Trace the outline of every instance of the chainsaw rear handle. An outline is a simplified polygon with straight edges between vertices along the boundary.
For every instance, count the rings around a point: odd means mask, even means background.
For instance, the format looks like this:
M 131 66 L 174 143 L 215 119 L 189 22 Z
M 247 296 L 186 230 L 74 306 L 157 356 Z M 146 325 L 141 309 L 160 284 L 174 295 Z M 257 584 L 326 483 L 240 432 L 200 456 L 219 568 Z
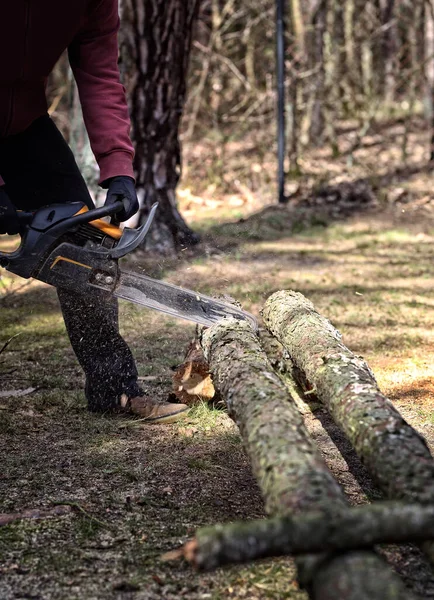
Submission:
M 34 214 L 30 212 L 21 211 L 17 210 L 17 215 L 21 230 L 22 228 L 23 230 L 26 226 L 31 224 Z
M 117 201 L 111 205 L 88 210 L 86 210 L 80 202 L 81 209 L 74 213 L 73 215 L 59 221 L 58 225 L 68 225 L 67 230 L 77 227 L 76 226 L 106 217 L 112 217 L 123 210 L 128 207 L 128 201 L 124 199 Z M 18 219 L 24 230 L 27 225 L 32 224 L 32 228 L 42 230 L 48 229 L 48 227 L 53 226 L 49 216 L 45 227 L 41 229 L 41 224 L 32 222 L 39 211 L 31 212 L 17 211 Z M 64 206 L 74 206 L 79 203 L 72 203 Z

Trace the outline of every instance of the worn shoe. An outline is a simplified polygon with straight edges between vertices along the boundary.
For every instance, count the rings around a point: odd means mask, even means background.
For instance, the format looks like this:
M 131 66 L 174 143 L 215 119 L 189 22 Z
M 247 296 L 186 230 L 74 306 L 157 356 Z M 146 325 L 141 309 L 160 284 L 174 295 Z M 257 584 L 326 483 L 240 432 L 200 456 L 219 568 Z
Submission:
M 140 396 L 132 398 L 123 395 L 121 398 L 121 404 L 122 408 L 140 417 L 150 423 L 172 423 L 182 418 L 187 415 L 189 411 L 189 407 L 185 404 L 171 403 L 168 402 L 158 403 L 146 396 Z

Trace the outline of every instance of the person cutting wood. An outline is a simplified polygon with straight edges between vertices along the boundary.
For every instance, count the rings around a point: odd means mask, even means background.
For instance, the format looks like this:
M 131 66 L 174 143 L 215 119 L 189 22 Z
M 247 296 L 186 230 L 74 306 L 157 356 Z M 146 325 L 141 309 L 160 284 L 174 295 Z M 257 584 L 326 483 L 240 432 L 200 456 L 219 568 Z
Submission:
M 100 170 L 99 186 L 107 190 L 106 205 L 122 200 L 125 208 L 116 217 L 123 222 L 135 214 L 139 207 L 135 186 L 133 163 L 134 150 L 129 136 L 130 122 L 124 89 L 119 78 L 117 36 L 119 27 L 118 0 L 76 0 L 60 4 L 55 0 L 13 0 L 0 0 L 1 33 L 0 38 L 0 234 L 14 235 L 20 231 L 17 210 L 34 211 L 46 205 L 81 201 L 93 209 L 93 202 L 70 148 L 48 114 L 45 88 L 48 76 L 62 53 L 67 49 L 69 60 L 78 88 L 83 115 L 91 146 Z M 97 290 L 85 295 L 58 288 L 58 296 L 69 339 L 86 378 L 85 392 L 90 412 L 130 412 L 154 423 L 168 423 L 183 417 L 189 409 L 185 404 L 159 403 L 139 387 L 137 369 L 131 351 L 119 332 L 117 300 Z

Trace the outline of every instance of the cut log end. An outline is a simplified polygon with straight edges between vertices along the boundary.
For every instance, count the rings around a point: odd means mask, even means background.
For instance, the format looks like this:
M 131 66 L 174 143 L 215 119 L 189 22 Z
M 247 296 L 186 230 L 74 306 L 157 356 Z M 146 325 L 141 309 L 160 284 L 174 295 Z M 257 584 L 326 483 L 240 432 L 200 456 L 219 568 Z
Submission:
M 166 562 L 178 560 L 186 560 L 190 564 L 197 568 L 198 539 L 194 539 L 187 542 L 181 547 L 177 549 L 168 552 L 161 556 L 161 560 Z
M 178 399 L 182 402 L 189 405 L 196 404 L 203 400 L 208 401 L 215 397 L 215 390 L 207 364 L 194 361 L 184 363 L 178 367 L 173 377 L 173 390 Z
M 205 358 L 202 350 L 198 341 L 194 339 L 187 350 L 184 362 L 178 366 L 172 378 L 173 384 L 173 392 L 180 401 L 190 406 L 197 404 L 203 401 L 207 402 L 215 398 L 216 393 L 210 372 L 208 363 Z

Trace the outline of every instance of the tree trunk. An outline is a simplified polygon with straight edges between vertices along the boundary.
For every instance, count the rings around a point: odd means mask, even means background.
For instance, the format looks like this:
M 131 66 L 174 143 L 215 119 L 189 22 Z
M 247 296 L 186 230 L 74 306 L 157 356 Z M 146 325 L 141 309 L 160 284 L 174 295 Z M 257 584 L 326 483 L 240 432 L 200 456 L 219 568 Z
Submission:
M 317 312 L 312 303 L 299 293 L 287 291 L 281 291 L 272 295 L 264 305 L 263 316 L 267 327 L 286 349 L 293 364 L 301 372 L 320 401 L 325 404 L 338 426 L 344 431 L 357 453 L 387 498 L 431 505 L 434 501 L 434 461 L 424 439 L 413 428 L 408 425 L 386 397 L 382 394 L 368 365 L 342 344 L 340 334 L 331 323 Z M 423 546 L 434 563 L 434 544 L 428 543 Z
M 334 3 L 335 16 L 334 19 L 334 29 L 332 33 L 333 41 L 336 47 L 336 53 L 335 82 L 337 89 L 337 95 L 340 107 L 344 106 L 345 96 L 346 60 L 344 12 L 345 8 L 345 2 L 340 1 Z
M 382 48 L 383 58 L 385 65 L 385 99 L 387 104 L 392 103 L 395 97 L 396 85 L 396 55 L 397 51 L 396 46 L 396 26 L 393 22 L 395 7 L 395 0 L 385 0 L 382 16 L 382 26 L 383 30 L 382 37 Z
M 342 510 L 346 505 L 346 499 L 340 487 L 331 474 L 305 429 L 302 418 L 294 402 L 273 369 L 259 343 L 256 335 L 248 324 L 240 321 L 229 320 L 205 330 L 200 337 L 205 356 L 209 363 L 215 385 L 226 401 L 229 413 L 239 427 L 244 444 L 263 495 L 267 513 L 278 516 L 288 516 L 307 511 L 321 511 L 326 514 Z M 408 592 L 397 577 L 388 569 L 380 558 L 371 552 L 365 551 L 318 557 L 303 558 L 299 563 L 301 581 L 309 586 L 311 597 L 317 600 L 363 600 L 409 598 Z
M 312 111 L 309 135 L 310 144 L 319 145 L 322 141 L 325 128 L 325 118 L 324 114 L 326 98 L 326 70 L 324 52 L 324 41 L 327 23 L 328 0 L 319 0 L 313 12 L 311 24 L 313 34 L 312 45 L 312 57 L 311 68 L 317 69 L 317 73 L 315 78 L 312 83 Z
M 69 64 L 68 55 L 66 50 L 57 62 L 49 77 L 46 92 L 48 103 L 48 112 L 70 146 L 93 199 L 98 202 L 99 198 L 105 197 L 106 192 L 98 187 L 99 169 L 91 149 L 87 132 L 85 126 L 77 87 Z
M 302 9 L 300 0 L 291 0 L 290 5 L 290 10 L 288 16 L 288 30 L 291 35 L 288 55 L 290 66 L 289 71 L 289 78 L 287 111 L 289 116 L 287 129 L 289 137 L 288 151 L 289 163 L 289 177 L 298 177 L 301 173 L 299 160 L 301 147 L 300 141 L 301 125 L 301 118 L 300 105 L 302 102 L 302 87 L 299 80 L 300 74 L 304 69 L 306 56 L 306 36 Z
M 351 92 L 348 99 L 348 106 L 349 112 L 354 111 L 357 104 L 354 97 L 359 92 L 358 85 L 354 86 L 354 79 L 357 79 L 356 65 L 357 65 L 354 30 L 355 21 L 354 16 L 356 9 L 355 0 L 346 0 L 343 7 L 345 55 L 346 62 L 346 66 L 345 70 L 347 75 L 349 88 Z
M 122 25 L 120 37 L 120 68 L 130 105 L 132 124 L 132 135 L 136 151 L 134 166 L 136 177 L 136 182 L 141 208 L 139 219 L 144 220 L 154 202 L 159 201 L 159 209 L 146 243 L 161 252 L 169 252 L 198 242 L 199 238 L 187 225 L 178 211 L 175 191 L 181 172 L 181 153 L 179 137 L 179 129 L 186 90 L 186 79 L 193 27 L 200 0 L 122 0 Z
M 382 16 L 383 12 L 382 5 L 382 0 L 372 0 L 370 15 L 371 27 L 370 44 L 372 57 L 373 77 L 372 85 L 374 98 L 377 100 L 383 96 L 384 92 L 385 66 L 385 57 L 383 54 L 383 45 L 382 34 L 378 33 L 381 31 L 382 23 Z
M 376 504 L 348 509 L 339 514 L 328 515 L 313 513 L 305 513 L 296 518 L 280 518 L 242 522 L 203 528 L 198 531 L 194 540 L 188 542 L 179 550 L 169 554 L 169 558 L 185 558 L 200 570 L 212 570 L 225 565 L 288 555 L 297 555 L 318 552 L 345 551 L 371 547 L 377 544 L 392 544 L 424 541 L 428 539 L 434 539 L 434 507 L 423 507 L 419 505 L 403 505 L 399 503 L 382 502 Z
M 425 18 L 426 34 L 425 38 L 426 42 L 426 54 L 427 58 L 426 73 L 426 90 L 425 97 L 426 115 L 428 123 L 428 127 L 430 132 L 430 139 L 429 160 L 434 163 L 434 5 L 433 0 L 427 0 L 425 7 Z
M 96 161 L 91 148 L 89 139 L 83 118 L 77 85 L 73 79 L 71 71 L 69 73 L 70 80 L 69 89 L 69 113 L 70 117 L 68 142 L 73 152 L 79 168 L 94 201 L 98 203 L 98 198 L 105 199 L 106 191 L 98 187 L 99 171 Z

